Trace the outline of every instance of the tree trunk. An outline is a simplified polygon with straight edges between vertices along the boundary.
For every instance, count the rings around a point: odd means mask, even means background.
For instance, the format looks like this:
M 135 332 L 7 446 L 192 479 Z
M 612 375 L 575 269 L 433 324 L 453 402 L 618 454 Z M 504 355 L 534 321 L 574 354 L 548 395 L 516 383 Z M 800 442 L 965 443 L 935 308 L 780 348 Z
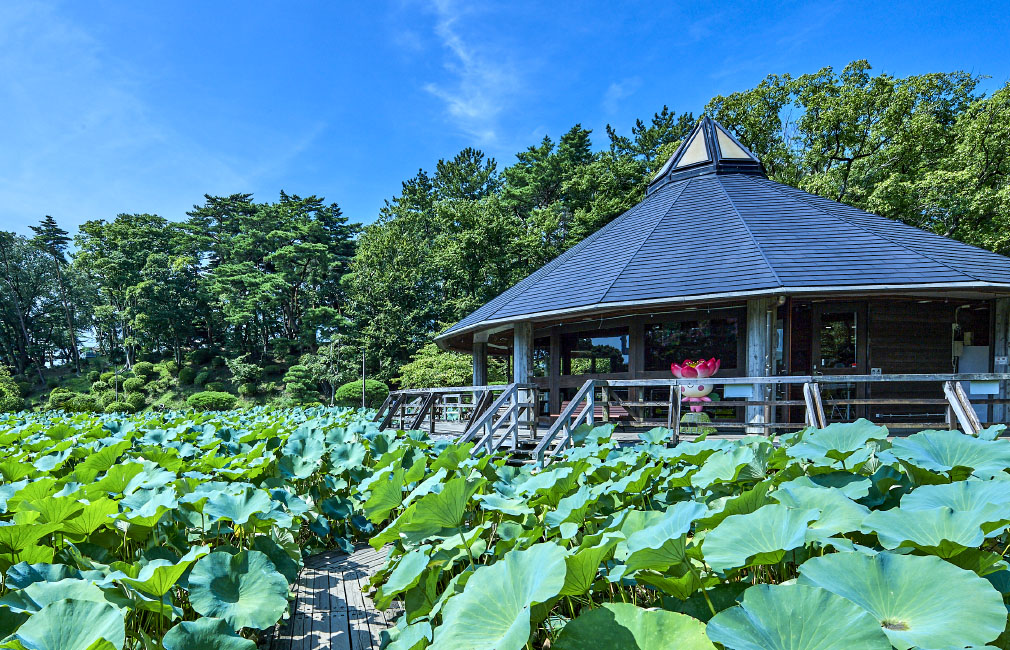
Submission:
M 75 364 L 75 369 L 76 375 L 80 375 L 81 368 L 79 351 L 77 344 L 76 331 L 74 327 L 70 309 L 68 304 L 65 286 L 59 262 L 55 256 L 53 258 L 56 268 L 62 303 L 68 330 L 68 339 L 71 345 L 72 359 Z

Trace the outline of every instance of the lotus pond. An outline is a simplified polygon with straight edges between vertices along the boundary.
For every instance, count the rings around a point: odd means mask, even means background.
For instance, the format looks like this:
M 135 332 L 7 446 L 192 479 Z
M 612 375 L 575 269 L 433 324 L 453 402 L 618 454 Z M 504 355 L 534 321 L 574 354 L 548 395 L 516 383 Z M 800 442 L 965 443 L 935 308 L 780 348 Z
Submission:
M 1010 573 L 1005 557 L 1010 545 L 1010 443 L 994 428 L 974 437 L 951 431 L 929 431 L 888 441 L 886 429 L 861 421 L 781 438 L 703 439 L 668 448 L 666 429 L 649 431 L 636 446 L 618 446 L 607 427 L 579 429 L 580 445 L 543 470 L 506 465 L 502 459 L 469 456 L 471 447 L 430 440 L 424 433 L 380 432 L 360 412 L 318 408 L 125 416 L 49 413 L 23 414 L 0 419 L 0 647 L 36 650 L 184 649 L 254 650 L 258 636 L 288 614 L 290 587 L 305 556 L 367 539 L 376 548 L 391 544 L 390 561 L 372 580 L 380 607 L 400 599 L 406 611 L 387 639 L 388 648 L 512 649 L 530 648 L 851 649 L 1010 647 L 1006 628 Z

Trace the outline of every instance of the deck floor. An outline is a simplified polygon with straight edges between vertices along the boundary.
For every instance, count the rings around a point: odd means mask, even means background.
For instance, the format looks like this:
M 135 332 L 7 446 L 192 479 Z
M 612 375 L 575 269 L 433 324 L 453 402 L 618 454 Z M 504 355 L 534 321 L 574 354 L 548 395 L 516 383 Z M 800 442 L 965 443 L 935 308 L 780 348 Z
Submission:
M 366 594 L 369 577 L 384 564 L 388 552 L 384 549 L 377 552 L 367 545 L 361 545 L 350 555 L 337 551 L 325 552 L 307 559 L 295 585 L 295 600 L 291 615 L 287 622 L 276 629 L 269 645 L 270 650 L 311 650 L 332 648 L 336 650 L 378 650 L 380 646 L 380 632 L 393 626 L 400 613 L 394 606 L 385 612 L 377 610 Z

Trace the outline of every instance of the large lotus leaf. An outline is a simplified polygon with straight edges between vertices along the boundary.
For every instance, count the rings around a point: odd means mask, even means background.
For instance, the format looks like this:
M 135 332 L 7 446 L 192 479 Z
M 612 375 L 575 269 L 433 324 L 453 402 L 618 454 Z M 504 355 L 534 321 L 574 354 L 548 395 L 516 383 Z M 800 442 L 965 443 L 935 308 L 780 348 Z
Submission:
M 218 492 L 209 498 L 204 507 L 204 513 L 213 520 L 226 519 L 237 525 L 244 525 L 253 517 L 267 514 L 273 507 L 272 501 L 268 493 L 261 489 L 253 487 L 246 487 L 241 494 L 234 495 L 223 492 Z
M 868 508 L 853 501 L 837 491 L 820 487 L 784 486 L 771 494 L 778 502 L 789 507 L 799 509 L 818 509 L 820 514 L 817 520 L 811 524 L 807 532 L 807 541 L 824 541 L 828 538 L 840 533 L 858 531 L 863 521 L 870 512 Z
M 831 471 L 820 474 L 804 475 L 780 484 L 778 489 L 788 489 L 794 487 L 815 487 L 831 488 L 837 491 L 849 499 L 858 500 L 867 496 L 872 486 L 872 481 L 867 477 L 843 471 Z
M 26 621 L 17 631 L 16 638 L 29 650 L 89 650 L 93 645 L 105 642 L 118 650 L 123 648 L 125 641 L 125 625 L 123 612 L 109 603 L 63 599 L 49 604 Z
M 812 558 L 799 567 L 800 583 L 817 586 L 850 600 L 874 616 L 895 647 L 904 650 L 916 646 L 924 648 L 941 648 L 983 645 L 999 636 L 1006 624 L 1007 613 L 1000 595 L 988 581 L 932 556 L 901 555 L 883 552 L 873 556 L 857 553 L 840 553 Z M 950 608 L 950 602 L 963 603 L 962 607 Z
M 910 511 L 899 508 L 883 511 L 873 511 L 863 521 L 862 532 L 874 532 L 884 549 L 895 549 L 901 547 L 913 547 L 946 558 L 952 557 L 968 547 L 979 547 L 987 536 L 981 527 L 996 514 L 987 509 L 964 511 L 956 511 L 947 507 L 939 507 L 934 509 Z
M 175 585 L 192 563 L 209 554 L 211 548 L 204 546 L 191 548 L 178 562 L 173 562 L 163 559 L 156 559 L 143 566 L 136 577 L 123 576 L 118 578 L 123 582 L 151 596 L 158 598 L 162 597 Z
M 580 595 L 586 593 L 594 583 L 602 562 L 609 555 L 621 537 L 620 533 L 608 532 L 597 535 L 584 537 L 579 547 L 575 549 L 565 557 L 566 573 L 564 584 L 561 591 L 561 595 Z
M 966 468 L 983 473 L 998 473 L 1010 467 L 1010 440 L 1003 439 L 991 440 L 984 440 L 970 436 L 954 430 L 933 430 L 920 432 L 904 438 L 898 438 L 894 440 L 890 451 L 895 457 L 918 467 L 934 472 L 948 472 L 956 468 Z
M 566 624 L 553 647 L 559 650 L 581 650 L 587 648 L 598 650 L 716 650 L 706 635 L 705 625 L 699 621 L 683 614 L 661 610 L 649 610 L 625 603 L 605 603 L 601 607 L 588 610 Z
M 61 530 L 70 535 L 86 537 L 104 525 L 113 525 L 113 518 L 119 511 L 119 503 L 107 497 L 101 497 L 84 506 L 80 513 L 62 524 Z
M 591 491 L 588 486 L 582 485 L 577 492 L 563 498 L 559 501 L 556 509 L 545 514 L 544 520 L 550 527 L 558 527 L 565 523 L 573 523 L 578 524 L 582 523 L 591 503 Z
M 674 449 L 676 455 L 669 460 L 672 462 L 681 460 L 691 464 L 701 466 L 705 460 L 707 458 L 717 451 L 734 449 L 738 443 L 734 441 L 722 438 L 708 438 L 700 440 L 696 440 L 689 442 L 681 442 Z
M 401 506 L 403 502 L 404 470 L 401 466 L 381 473 L 369 486 L 371 493 L 364 505 L 365 514 L 373 524 L 377 524 L 385 519 L 392 510 Z
M 744 566 L 779 562 L 787 551 L 804 545 L 809 523 L 819 518 L 821 512 L 813 508 L 800 510 L 773 503 L 748 514 L 730 516 L 706 535 L 702 547 L 706 563 L 715 570 L 721 571 Z
M 875 619 L 863 609 L 848 600 L 821 588 L 804 585 L 760 585 L 749 587 L 744 593 L 740 606 L 734 606 L 715 615 L 708 623 L 707 634 L 711 640 L 731 650 L 891 650 L 891 644 Z
M 921 486 L 901 498 L 900 505 L 901 509 L 909 511 L 947 507 L 957 511 L 975 510 L 990 507 L 1002 508 L 1005 512 L 1010 510 L 1010 481 L 990 481 L 968 480 L 945 484 Z
M 500 512 L 506 515 L 513 516 L 519 516 L 533 514 L 534 510 L 525 505 L 526 501 L 516 498 L 508 497 L 495 493 L 481 495 L 475 495 L 474 499 L 479 502 L 483 510 Z
M 441 490 L 442 484 L 448 473 L 445 468 L 441 468 L 416 485 L 414 489 L 404 498 L 401 506 L 405 508 L 410 505 L 413 501 L 433 492 L 437 492 Z
M 335 471 L 340 472 L 345 472 L 355 470 L 361 468 L 367 454 L 365 446 L 358 442 L 354 442 L 349 444 L 342 444 L 332 449 L 329 453 L 329 459 Z
M 872 440 L 886 440 L 888 433 L 886 427 L 876 425 L 863 418 L 850 423 L 833 423 L 822 429 L 813 429 L 805 433 L 799 442 L 786 448 L 786 453 L 793 458 L 802 458 L 829 465 L 835 461 L 844 462 L 857 452 L 867 449 L 867 443 Z
M 379 589 L 375 602 L 380 609 L 387 608 L 395 596 L 415 586 L 428 566 L 428 552 L 423 548 L 409 551 L 398 559 L 395 566 Z
M 6 573 L 6 586 L 10 589 L 22 589 L 36 582 L 55 582 L 67 578 L 80 578 L 81 574 L 77 569 L 63 564 L 30 564 L 26 562 L 22 562 L 9 568 Z
M 256 642 L 240 636 L 233 631 L 223 619 L 203 617 L 193 621 L 182 621 L 164 635 L 163 643 L 165 650 L 256 650 Z
M 510 551 L 496 563 L 478 568 L 470 577 L 461 593 L 449 599 L 442 610 L 442 625 L 437 628 L 431 648 L 435 650 L 518 650 L 527 644 L 531 629 L 531 608 L 535 604 L 544 602 L 558 595 L 564 584 L 566 571 L 564 548 L 551 543 L 541 543 L 524 550 Z
M 218 551 L 201 558 L 193 568 L 188 579 L 190 601 L 194 610 L 203 615 L 224 619 L 234 629 L 246 627 L 265 629 L 276 623 L 287 607 L 288 584 L 266 555 L 257 551 L 245 551 L 234 555 Z
M 704 505 L 696 502 L 681 502 L 670 507 L 646 527 L 631 534 L 624 545 L 628 554 L 625 561 L 628 572 L 644 569 L 662 570 L 686 560 L 686 535 L 691 529 L 693 521 L 705 513 L 707 509 Z
M 455 529 L 461 525 L 470 498 L 483 484 L 484 480 L 469 481 L 461 477 L 447 481 L 440 492 L 426 495 L 410 506 L 411 516 L 399 526 L 401 532 L 413 533 L 418 536 L 423 536 L 439 534 L 447 529 Z
M 295 558 L 300 558 L 300 549 L 291 537 L 291 533 L 287 533 L 288 541 L 283 538 L 281 533 L 277 538 L 289 546 L 287 551 L 273 537 L 265 535 L 258 535 L 253 538 L 252 548 L 267 555 L 276 568 L 291 585 L 297 580 L 299 565 Z
M 698 488 L 707 488 L 716 483 L 730 483 L 735 481 L 743 469 L 755 460 L 755 452 L 750 446 L 739 446 L 734 449 L 727 451 L 717 451 L 706 459 L 700 470 L 691 476 L 691 484 Z
M 6 551 L 16 555 L 33 545 L 35 542 L 58 529 L 60 524 L 45 524 L 35 523 L 34 518 L 24 523 L 18 523 L 0 522 L 0 550 Z

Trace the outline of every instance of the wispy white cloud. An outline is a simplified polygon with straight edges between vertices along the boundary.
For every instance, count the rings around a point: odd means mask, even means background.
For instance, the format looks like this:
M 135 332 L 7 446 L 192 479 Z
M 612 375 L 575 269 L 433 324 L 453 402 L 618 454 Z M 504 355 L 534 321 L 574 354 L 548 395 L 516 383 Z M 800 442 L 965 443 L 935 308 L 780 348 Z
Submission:
M 308 124 L 305 132 L 282 138 L 263 138 L 268 143 L 252 158 L 229 154 L 223 146 L 190 137 L 185 131 L 185 119 L 176 120 L 177 127 L 144 97 L 159 80 L 145 75 L 51 5 L 39 1 L 7 4 L 0 14 L 0 122 L 4 130 L 4 154 L 0 159 L 0 228 L 23 231 L 44 214 L 52 214 L 68 226 L 93 218 L 111 218 L 118 212 L 157 212 L 176 219 L 205 193 L 252 191 L 258 178 L 275 173 L 305 149 L 324 127 L 320 124 Z M 204 110 L 195 96 L 192 111 Z
M 516 67 L 504 53 L 494 51 L 486 42 L 480 43 L 466 34 L 462 24 L 471 8 L 454 0 L 434 0 L 431 6 L 436 18 L 435 33 L 446 54 L 443 68 L 449 73 L 449 79 L 425 84 L 424 89 L 444 102 L 447 115 L 456 127 L 482 144 L 491 145 L 498 141 L 498 117 L 510 104 L 510 100 L 522 85 Z
M 604 94 L 602 102 L 602 106 L 605 112 L 612 115 L 618 112 L 620 101 L 630 96 L 641 86 L 641 79 L 636 76 L 618 82 L 614 82 L 610 84 Z

